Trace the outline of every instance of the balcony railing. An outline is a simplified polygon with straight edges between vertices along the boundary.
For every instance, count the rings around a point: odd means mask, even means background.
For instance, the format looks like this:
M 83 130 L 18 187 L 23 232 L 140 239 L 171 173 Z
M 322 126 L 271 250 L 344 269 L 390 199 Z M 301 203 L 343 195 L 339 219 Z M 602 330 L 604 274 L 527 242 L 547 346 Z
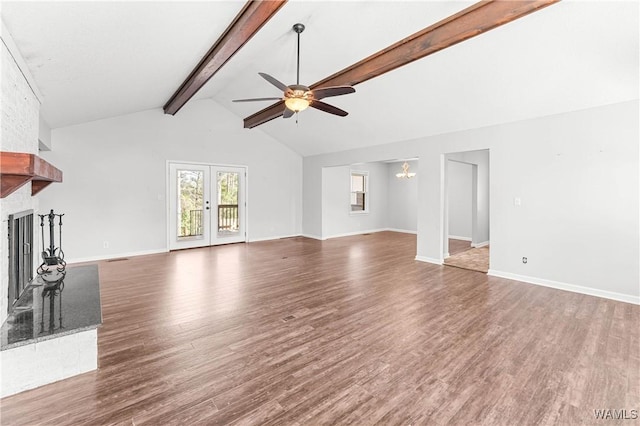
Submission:
M 218 205 L 218 232 L 236 232 L 239 228 L 238 205 L 233 205 L 227 204 L 225 205 Z M 180 237 L 190 237 L 203 235 L 203 210 L 189 210 L 187 227 L 183 225 L 181 228 L 181 233 Z
M 238 209 L 238 205 L 222 204 L 218 206 L 218 231 L 229 231 L 231 232 L 239 230 Z
M 186 237 L 199 236 L 203 234 L 203 227 L 202 223 L 203 211 L 201 210 L 190 210 L 188 218 L 188 226 L 184 226 L 184 221 L 181 231 L 181 237 Z

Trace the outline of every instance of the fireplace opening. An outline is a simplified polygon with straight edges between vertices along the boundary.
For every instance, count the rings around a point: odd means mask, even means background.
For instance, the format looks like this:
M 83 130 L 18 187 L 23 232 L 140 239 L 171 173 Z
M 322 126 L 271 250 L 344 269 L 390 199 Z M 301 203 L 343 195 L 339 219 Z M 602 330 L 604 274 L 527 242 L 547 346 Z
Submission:
M 8 216 L 8 234 L 9 262 L 8 275 L 9 281 L 8 302 L 8 311 L 11 312 L 12 308 L 32 279 L 33 277 L 33 255 L 32 253 L 34 229 L 33 223 L 33 210 L 29 210 L 14 214 Z

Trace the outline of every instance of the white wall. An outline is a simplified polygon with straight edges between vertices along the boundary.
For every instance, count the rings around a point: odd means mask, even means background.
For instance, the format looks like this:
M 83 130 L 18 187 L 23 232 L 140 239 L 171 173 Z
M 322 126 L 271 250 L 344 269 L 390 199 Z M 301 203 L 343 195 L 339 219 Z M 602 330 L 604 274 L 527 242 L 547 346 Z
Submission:
M 322 239 L 323 231 L 323 201 L 325 185 L 323 183 L 323 167 L 321 166 L 310 169 L 305 169 L 303 165 L 303 189 L 302 193 L 303 215 L 302 219 L 303 221 L 302 232 L 304 236 L 317 239 Z
M 473 165 L 466 163 L 457 162 L 449 159 L 447 164 L 448 213 L 449 238 L 460 239 L 471 241 L 472 237 L 473 204 L 472 201 L 473 193 L 472 188 L 474 183 L 473 174 Z
M 395 163 L 387 163 L 388 170 L 387 174 L 388 178 L 387 211 L 388 216 L 387 227 L 391 229 L 400 231 L 417 232 L 417 211 L 418 189 L 418 181 L 420 177 L 419 168 L 419 161 L 406 161 L 409 165 L 409 171 L 417 173 L 415 177 L 408 179 L 400 179 L 396 177 L 396 174 L 402 171 L 402 166 L 403 162 Z
M 344 232 L 342 227 L 349 227 L 349 224 L 345 224 L 349 219 L 348 213 L 349 205 L 349 186 L 350 170 L 349 166 L 338 166 L 336 167 L 328 167 L 322 169 L 322 195 L 322 213 L 321 217 L 322 223 L 322 229 L 320 237 L 325 238 L 334 234 L 338 235 Z
M 352 234 L 363 233 L 387 228 L 387 189 L 388 181 L 387 176 L 388 168 L 386 163 L 372 163 L 349 166 L 329 167 L 322 170 L 322 238 L 328 238 Z M 368 179 L 369 187 L 368 191 L 369 213 L 351 213 L 350 208 L 350 171 L 367 171 L 369 175 Z
M 639 101 L 626 102 L 494 126 L 341 152 L 304 158 L 303 232 L 309 233 L 321 227 L 320 214 L 308 215 L 309 207 L 321 203 L 322 191 L 319 177 L 323 167 L 362 161 L 370 162 L 393 158 L 420 158 L 420 177 L 418 181 L 418 257 L 426 261 L 441 262 L 443 239 L 443 170 L 445 153 L 491 149 L 490 186 L 491 269 L 493 273 L 507 275 L 520 279 L 640 303 L 640 258 L 638 141 L 639 137 Z M 521 197 L 522 205 L 516 208 L 512 200 Z M 528 264 L 521 263 L 522 256 L 528 257 Z
M 68 260 L 104 258 L 163 251 L 167 251 L 167 230 L 166 169 L 168 160 L 248 166 L 248 236 L 252 240 L 298 235 L 301 231 L 301 157 L 258 129 L 250 130 L 243 129 L 241 120 L 213 101 L 208 99 L 189 102 L 176 116 L 165 115 L 161 108 L 52 130 L 53 151 L 40 154 L 64 171 L 64 182 L 42 193 L 41 205 L 44 210 L 52 208 L 65 214 L 64 231 L 64 250 Z M 103 248 L 103 241 L 108 241 L 109 248 Z
M 490 210 L 489 206 L 490 196 L 490 154 L 489 150 L 476 150 L 470 151 L 451 153 L 446 154 L 446 158 L 454 160 L 475 166 L 475 176 L 472 176 L 475 180 L 472 184 L 476 194 L 474 200 L 475 206 L 470 207 L 476 212 L 475 219 L 476 223 L 472 230 L 472 244 L 477 245 L 485 245 L 489 243 L 490 239 Z
M 39 130 L 38 134 L 39 150 L 48 151 L 52 149 L 51 138 L 51 129 L 41 115 L 39 118 Z

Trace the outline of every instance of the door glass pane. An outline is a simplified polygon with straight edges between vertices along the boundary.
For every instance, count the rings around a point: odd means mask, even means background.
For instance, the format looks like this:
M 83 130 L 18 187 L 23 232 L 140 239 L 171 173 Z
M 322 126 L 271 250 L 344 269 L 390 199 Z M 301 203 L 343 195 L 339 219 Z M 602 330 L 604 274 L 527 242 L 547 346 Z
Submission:
M 219 236 L 238 234 L 240 226 L 238 211 L 238 203 L 239 173 L 233 172 L 217 172 L 217 192 L 218 216 L 217 230 Z
M 177 188 L 179 188 L 178 199 L 178 228 L 177 232 L 178 238 L 199 236 L 203 236 L 204 188 L 204 171 L 196 170 L 177 170 Z

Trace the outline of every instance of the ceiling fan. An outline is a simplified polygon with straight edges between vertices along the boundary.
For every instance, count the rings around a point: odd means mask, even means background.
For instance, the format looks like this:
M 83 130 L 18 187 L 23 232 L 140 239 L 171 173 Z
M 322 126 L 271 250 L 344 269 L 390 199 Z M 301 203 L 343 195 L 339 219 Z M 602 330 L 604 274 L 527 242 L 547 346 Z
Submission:
M 304 31 L 305 27 L 302 23 L 296 23 L 293 27 L 293 31 L 297 33 L 297 77 L 296 84 L 287 86 L 275 78 L 265 73 L 259 73 L 263 78 L 279 89 L 283 91 L 283 96 L 279 98 L 275 97 L 245 99 L 233 100 L 233 102 L 242 102 L 265 101 L 283 100 L 285 104 L 283 118 L 289 118 L 295 113 L 302 111 L 310 106 L 322 111 L 340 116 L 347 116 L 348 112 L 319 100 L 319 99 L 347 94 L 356 92 L 352 86 L 335 86 L 319 88 L 313 90 L 306 86 L 300 84 L 299 76 L 300 66 L 300 34 Z

